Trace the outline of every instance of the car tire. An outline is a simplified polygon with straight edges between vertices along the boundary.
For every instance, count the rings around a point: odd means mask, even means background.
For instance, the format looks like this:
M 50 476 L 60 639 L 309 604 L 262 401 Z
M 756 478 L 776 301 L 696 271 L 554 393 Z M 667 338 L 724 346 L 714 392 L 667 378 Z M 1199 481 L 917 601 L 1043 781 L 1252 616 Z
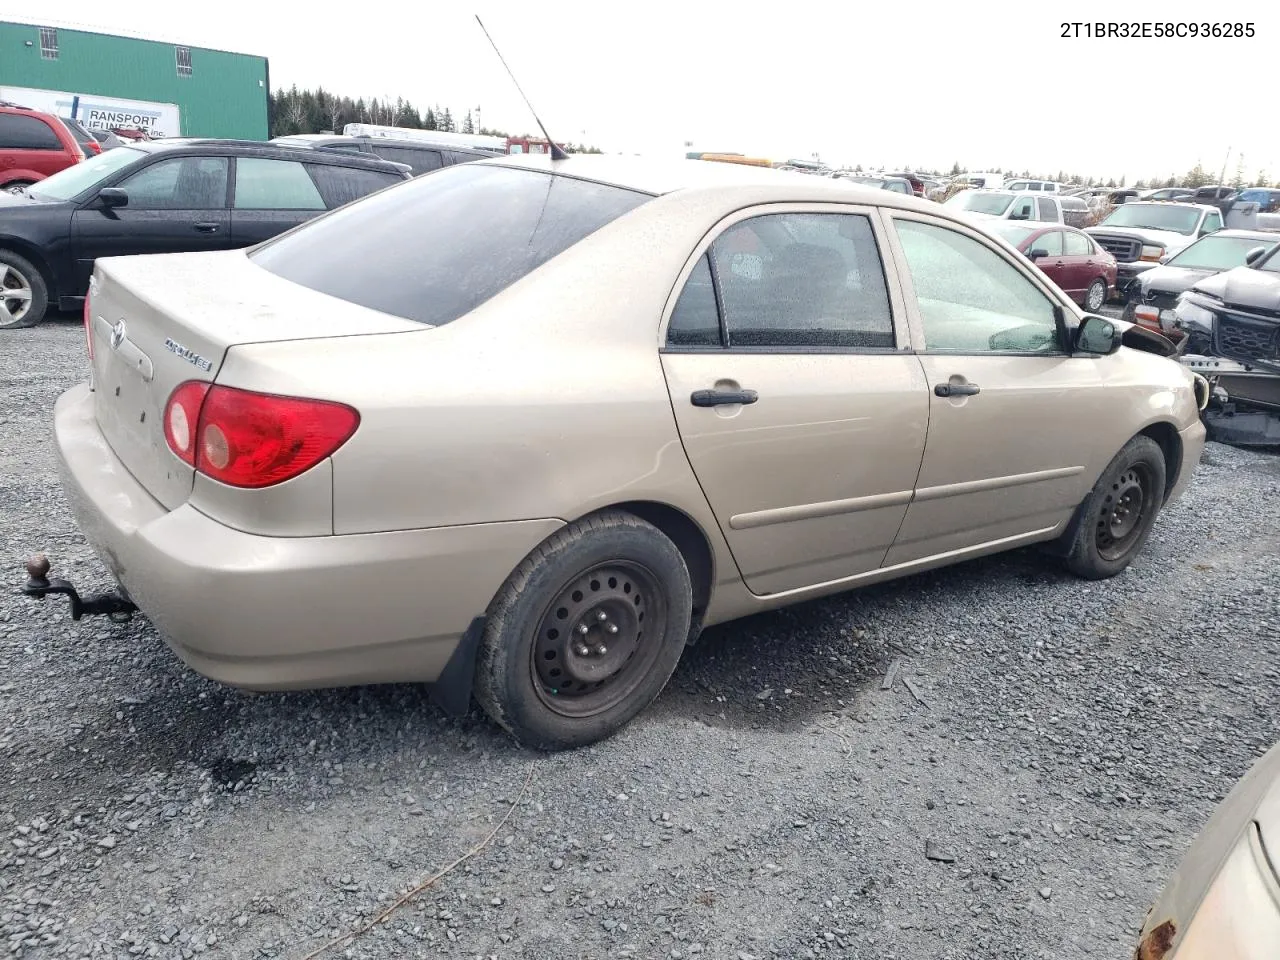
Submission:
M 610 737 L 656 699 L 673 673 L 689 636 L 692 613 L 692 584 L 685 560 L 676 545 L 653 525 L 623 511 L 608 511 L 571 523 L 534 550 L 511 575 L 491 605 L 477 655 L 474 695 L 486 713 L 527 748 L 550 751 L 581 747 Z
M 1089 287 L 1086 292 L 1084 307 L 1089 313 L 1097 313 L 1106 302 L 1108 289 L 1105 279 L 1097 278 Z
M 1092 580 L 1106 579 L 1122 572 L 1142 550 L 1163 504 L 1167 472 L 1163 450 L 1155 441 L 1140 434 L 1130 440 L 1106 468 L 1080 509 L 1081 513 L 1066 559 L 1067 568 L 1079 577 Z
M 26 259 L 9 250 L 0 249 L 0 330 L 19 329 L 33 326 L 43 320 L 48 304 L 48 292 L 44 278 L 40 271 Z

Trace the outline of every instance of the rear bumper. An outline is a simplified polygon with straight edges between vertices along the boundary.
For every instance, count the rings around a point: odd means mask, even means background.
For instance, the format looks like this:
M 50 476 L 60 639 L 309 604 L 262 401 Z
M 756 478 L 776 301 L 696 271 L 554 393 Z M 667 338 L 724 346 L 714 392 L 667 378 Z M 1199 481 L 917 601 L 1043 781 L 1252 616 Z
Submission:
M 82 531 L 124 589 L 181 658 L 197 672 L 228 685 L 261 691 L 388 682 L 433 682 L 439 680 L 475 618 L 481 617 L 506 577 L 536 545 L 564 524 L 555 519 L 483 524 L 346 536 L 270 537 L 244 533 L 213 520 L 186 504 L 170 512 L 149 496 L 114 455 L 98 427 L 88 386 L 81 384 L 62 394 L 55 407 L 56 446 L 64 488 Z

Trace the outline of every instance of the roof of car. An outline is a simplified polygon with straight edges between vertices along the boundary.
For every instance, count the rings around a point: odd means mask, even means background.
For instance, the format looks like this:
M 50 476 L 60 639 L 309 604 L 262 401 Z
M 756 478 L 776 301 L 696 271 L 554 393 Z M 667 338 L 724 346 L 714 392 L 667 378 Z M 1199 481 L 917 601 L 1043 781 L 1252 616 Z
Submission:
M 375 156 L 341 151 L 316 151 L 309 148 L 268 142 L 227 139 L 169 138 L 160 140 L 130 142 L 128 148 L 145 152 L 156 153 L 175 149 L 224 154 L 230 151 L 237 155 L 292 159 L 351 166 L 363 166 L 372 169 L 385 169 L 389 167 L 401 167 Z
M 543 171 L 595 181 L 654 195 L 666 194 L 688 189 L 745 187 L 776 188 L 777 200 L 845 201 L 861 192 L 863 202 L 934 212 L 942 210 L 938 204 L 903 194 L 861 186 L 845 178 L 821 177 L 806 173 L 715 161 L 595 154 L 577 154 L 554 162 L 547 153 L 499 156 L 477 161 L 478 165 L 497 165 Z

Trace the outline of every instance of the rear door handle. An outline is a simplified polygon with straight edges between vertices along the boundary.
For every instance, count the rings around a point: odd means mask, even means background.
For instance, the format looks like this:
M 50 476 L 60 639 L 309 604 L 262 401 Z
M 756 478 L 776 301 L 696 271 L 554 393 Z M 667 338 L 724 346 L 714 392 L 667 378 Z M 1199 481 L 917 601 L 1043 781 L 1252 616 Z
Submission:
M 972 396 L 980 393 L 980 388 L 977 384 L 969 383 L 957 383 L 943 382 L 935 385 L 934 390 L 935 395 L 939 397 Z
M 752 404 L 758 400 L 758 393 L 753 390 L 708 390 L 694 391 L 690 398 L 692 405 L 700 407 L 712 407 L 721 405 L 742 404 Z
M 218 231 L 220 225 L 216 222 L 198 222 L 193 225 L 197 231 L 207 233 L 213 233 Z

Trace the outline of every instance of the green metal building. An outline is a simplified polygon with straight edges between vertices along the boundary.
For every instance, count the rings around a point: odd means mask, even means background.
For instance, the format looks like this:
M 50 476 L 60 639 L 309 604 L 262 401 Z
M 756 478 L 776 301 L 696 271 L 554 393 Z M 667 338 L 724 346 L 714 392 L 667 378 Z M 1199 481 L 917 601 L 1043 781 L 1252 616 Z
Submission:
M 151 126 L 153 135 L 265 140 L 268 136 L 269 63 L 265 57 L 50 26 L 0 21 L 0 99 L 77 118 L 91 127 Z

